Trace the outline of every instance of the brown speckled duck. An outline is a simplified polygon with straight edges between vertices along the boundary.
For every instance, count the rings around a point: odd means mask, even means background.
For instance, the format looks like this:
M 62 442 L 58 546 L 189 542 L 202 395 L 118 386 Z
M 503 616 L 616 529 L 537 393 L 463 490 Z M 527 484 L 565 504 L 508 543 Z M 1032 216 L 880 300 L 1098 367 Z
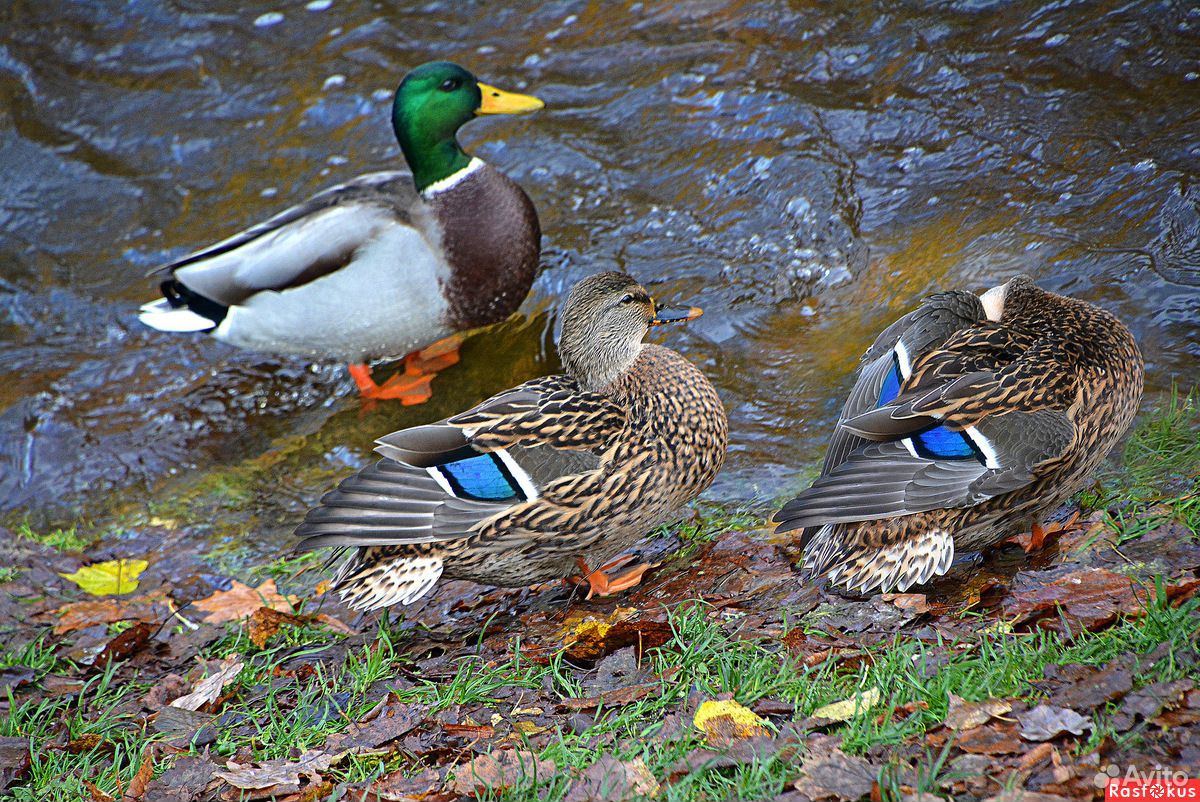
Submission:
M 724 460 L 728 436 L 727 415 L 711 383 L 695 366 L 671 349 L 641 342 L 651 325 L 692 319 L 701 313 L 695 308 L 657 306 L 643 287 L 627 275 L 611 272 L 586 277 L 573 288 L 565 305 L 559 350 L 566 373 L 528 381 L 445 421 L 395 432 L 378 440 L 381 461 L 340 483 L 298 527 L 302 550 L 330 546 L 356 550 L 335 577 L 335 585 L 349 604 L 363 610 L 418 600 L 443 576 L 511 587 L 566 578 L 580 570 L 594 593 L 609 594 L 637 584 L 647 566 L 634 567 L 611 579 L 606 572 L 629 561 L 615 559 L 653 528 L 667 522 L 712 482 Z
M 1131 333 L 1113 315 L 1088 303 L 1042 290 L 1023 275 L 978 297 L 960 290 L 932 295 L 921 307 L 889 326 L 869 349 L 833 434 L 820 479 L 774 515 L 780 532 L 802 528 L 803 570 L 808 576 L 827 574 L 831 582 L 861 592 L 903 590 L 947 572 L 956 552 L 978 551 L 1028 527 L 1075 492 L 1126 432 L 1136 412 L 1143 389 L 1143 360 Z
M 255 350 L 345 360 L 364 398 L 398 398 L 405 404 L 427 400 L 432 373 L 458 360 L 456 333 L 505 320 L 526 298 L 538 266 L 541 233 L 535 208 L 521 188 L 504 174 L 463 152 L 455 137 L 459 127 L 480 114 L 522 113 L 543 107 L 537 98 L 504 92 L 481 83 L 466 69 L 447 62 L 431 62 L 411 70 L 396 90 L 392 116 L 394 132 L 411 171 L 374 172 L 332 188 L 245 231 L 160 268 L 163 299 L 143 305 L 140 320 L 162 331 L 205 331 L 232 345 Z M 382 385 L 373 382 L 367 360 L 407 355 L 405 370 Z

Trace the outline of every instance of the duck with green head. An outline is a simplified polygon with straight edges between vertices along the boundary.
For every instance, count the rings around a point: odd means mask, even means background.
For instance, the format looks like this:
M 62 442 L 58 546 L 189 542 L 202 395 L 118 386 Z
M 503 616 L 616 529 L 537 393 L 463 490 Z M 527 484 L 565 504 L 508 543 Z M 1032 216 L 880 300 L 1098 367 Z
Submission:
M 442 576 L 511 587 L 567 578 L 578 570 L 592 593 L 609 594 L 637 584 L 648 565 L 633 566 L 610 578 L 608 572 L 630 561 L 623 553 L 655 527 L 668 522 L 713 481 L 725 458 L 728 435 L 727 415 L 714 388 L 700 370 L 675 351 L 642 341 L 651 326 L 695 318 L 699 308 L 658 306 L 634 279 L 611 271 L 586 278 L 573 288 L 565 305 L 559 350 L 566 373 L 531 380 L 444 421 L 391 433 L 377 441 L 382 460 L 345 480 L 312 510 L 298 530 L 304 550 L 328 546 L 353 551 L 334 582 L 351 606 L 368 609 L 419 600 Z
M 449 62 L 429 62 L 409 72 L 396 91 L 392 115 L 394 132 L 410 170 L 369 173 L 325 191 L 257 225 L 160 268 L 162 299 L 142 306 L 141 321 L 163 331 L 206 331 L 224 342 L 253 350 L 346 360 L 363 396 L 418 403 L 428 398 L 431 372 L 457 361 L 455 334 L 506 319 L 524 300 L 537 270 L 541 232 L 535 208 L 521 188 L 504 174 L 464 152 L 456 140 L 457 129 L 478 115 L 524 113 L 544 106 L 537 98 L 505 92 L 479 82 L 469 71 Z M 406 370 L 379 386 L 372 379 L 366 361 L 407 355 Z

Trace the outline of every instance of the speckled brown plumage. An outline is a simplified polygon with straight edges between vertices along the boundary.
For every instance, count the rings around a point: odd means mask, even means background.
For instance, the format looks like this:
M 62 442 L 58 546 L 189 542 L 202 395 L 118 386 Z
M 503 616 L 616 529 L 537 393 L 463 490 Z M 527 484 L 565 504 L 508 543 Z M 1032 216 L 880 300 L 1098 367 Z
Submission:
M 664 317 L 637 283 L 624 274 L 608 273 L 587 278 L 574 289 L 564 311 L 563 364 L 580 366 L 580 376 L 558 375 L 529 381 L 442 422 L 394 433 L 379 440 L 382 461 L 350 478 L 311 511 L 297 533 L 305 538 L 303 548 L 330 546 L 356 549 L 335 580 L 347 602 L 365 609 L 418 599 L 442 576 L 504 586 L 519 586 L 568 577 L 581 557 L 594 566 L 608 562 L 655 527 L 668 521 L 712 482 L 724 460 L 729 435 L 726 414 L 713 386 L 696 367 L 671 349 L 640 342 L 650 323 Z M 585 377 L 611 376 L 612 380 L 590 387 Z
M 858 590 L 905 588 L 947 571 L 955 553 L 982 549 L 1027 526 L 1074 493 L 1126 432 L 1136 412 L 1143 388 L 1143 361 L 1131 334 L 1113 315 L 1089 303 L 1041 290 L 1028 277 L 1018 277 L 980 298 L 961 292 L 939 294 L 886 330 L 867 353 L 860 374 L 839 420 L 821 478 L 776 514 L 780 532 L 802 528 L 803 570 L 810 575 L 827 573 L 833 582 Z M 899 377 L 898 389 L 887 389 Z

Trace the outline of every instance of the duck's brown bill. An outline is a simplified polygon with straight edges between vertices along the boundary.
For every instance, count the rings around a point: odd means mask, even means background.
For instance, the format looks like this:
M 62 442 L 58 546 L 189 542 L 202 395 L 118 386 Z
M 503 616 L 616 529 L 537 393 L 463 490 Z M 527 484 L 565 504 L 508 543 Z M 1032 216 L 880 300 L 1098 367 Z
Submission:
M 544 102 L 536 97 L 504 91 L 480 82 L 478 86 L 482 94 L 481 106 L 476 110 L 476 114 L 514 114 L 535 111 L 544 107 Z
M 655 317 L 650 321 L 650 325 L 664 325 L 669 323 L 684 322 L 696 319 L 703 314 L 703 310 L 697 307 L 678 305 L 670 305 L 660 306 L 655 304 Z

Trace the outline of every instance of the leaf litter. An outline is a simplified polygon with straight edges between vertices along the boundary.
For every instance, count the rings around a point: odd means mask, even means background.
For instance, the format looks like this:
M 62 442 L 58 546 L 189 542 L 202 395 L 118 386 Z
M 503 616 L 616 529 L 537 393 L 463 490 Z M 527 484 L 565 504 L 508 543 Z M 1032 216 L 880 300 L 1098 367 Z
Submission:
M 889 685 L 861 682 L 897 637 L 927 645 L 922 675 L 932 683 L 951 661 L 1011 632 L 1053 632 L 1069 640 L 1144 616 L 1149 604 L 1183 605 L 1196 592 L 1200 553 L 1155 530 L 1116 551 L 1095 541 L 1080 549 L 1081 532 L 1063 532 L 1052 555 L 1029 562 L 1021 552 L 1006 574 L 988 565 L 965 577 L 942 579 L 920 593 L 854 598 L 800 582 L 792 568 L 794 556 L 760 532 L 737 531 L 704 545 L 688 561 L 664 563 L 640 586 L 614 599 L 583 601 L 566 589 L 490 590 L 465 582 L 445 582 L 435 594 L 392 618 L 386 638 L 373 617 L 352 628 L 353 614 L 329 596 L 211 576 L 201 563 L 173 554 L 172 573 L 155 568 L 153 586 L 97 599 L 64 580 L 59 589 L 17 588 L 30 599 L 28 629 L 44 634 L 55 655 L 91 654 L 91 661 L 4 671 L 13 702 L 62 699 L 88 717 L 100 712 L 84 703 L 87 685 L 104 669 L 116 683 L 141 682 L 130 712 L 166 740 L 132 755 L 120 790 L 99 771 L 83 778 L 101 793 L 136 800 L 280 799 L 295 802 L 332 798 L 401 799 L 521 798 L 553 788 L 553 800 L 661 799 L 704 778 L 774 764 L 787 782 L 779 801 L 881 799 L 880 778 L 893 773 L 900 796 L 965 799 L 1090 798 L 1092 777 L 1122 749 L 1096 731 L 1138 733 L 1144 758 L 1183 761 L 1200 728 L 1200 693 L 1191 679 L 1143 680 L 1154 667 L 1195 657 L 1162 649 L 1116 656 L 1098 665 L 1053 664 L 1015 696 L 951 687 L 940 700 L 899 703 Z M 759 691 L 716 693 L 696 686 L 663 708 L 684 672 L 673 608 L 686 599 L 702 599 L 705 619 L 731 641 L 761 643 L 814 677 L 846 677 L 840 693 L 809 700 Z M 251 721 L 270 699 L 274 716 L 299 715 L 326 734 L 269 747 Z M 516 656 L 524 666 L 556 667 L 568 685 L 525 683 L 516 672 L 509 684 L 458 694 Z M 0 738 L 0 784 L 25 782 L 32 759 L 27 738 Z M 563 737 L 586 738 L 592 756 L 577 765 L 562 764 L 546 753 Z M 921 722 L 895 742 L 873 746 L 850 734 L 909 721 Z M 115 760 L 110 744 L 69 738 L 65 723 L 51 737 L 104 761 Z M 647 736 L 635 744 L 603 726 L 620 715 L 639 716 Z M 350 659 L 382 668 L 357 680 L 352 694 L 335 671 Z M 945 750 L 943 776 L 920 780 L 915 770 L 932 751 Z M 1135 567 L 1157 565 L 1156 548 L 1175 561 L 1159 583 Z M 648 758 L 657 747 L 679 751 L 663 764 Z M 365 780 L 348 766 L 376 767 Z M 421 696 L 421 687 L 446 690 Z

